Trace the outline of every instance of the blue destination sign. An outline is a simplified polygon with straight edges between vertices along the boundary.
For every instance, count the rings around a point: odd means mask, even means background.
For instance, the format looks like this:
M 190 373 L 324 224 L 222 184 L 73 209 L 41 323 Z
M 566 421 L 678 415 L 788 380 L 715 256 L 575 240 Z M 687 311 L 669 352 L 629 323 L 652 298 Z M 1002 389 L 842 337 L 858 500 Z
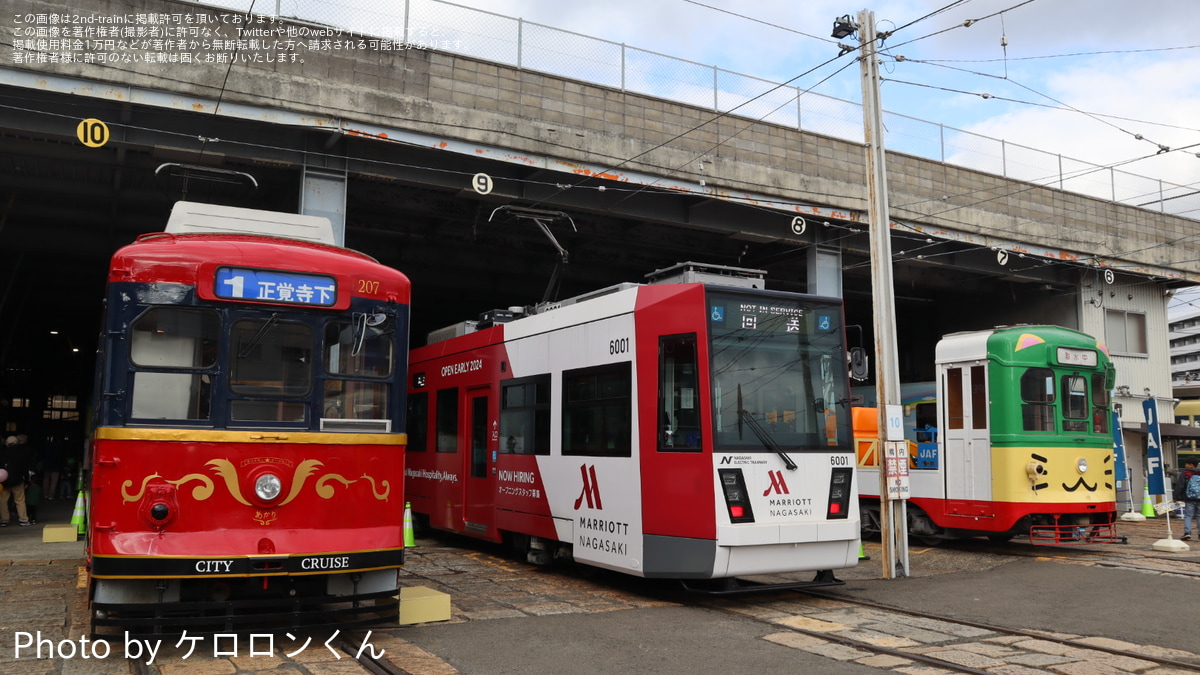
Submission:
M 215 274 L 214 295 L 222 299 L 243 300 L 319 306 L 333 306 L 337 299 L 337 283 L 334 277 L 267 270 L 221 267 Z

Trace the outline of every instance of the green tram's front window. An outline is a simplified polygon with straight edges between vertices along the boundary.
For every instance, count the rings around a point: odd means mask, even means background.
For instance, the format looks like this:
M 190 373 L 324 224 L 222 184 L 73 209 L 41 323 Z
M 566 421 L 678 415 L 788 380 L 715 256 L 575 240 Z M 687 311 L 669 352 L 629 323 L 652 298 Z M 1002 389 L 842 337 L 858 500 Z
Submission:
M 774 452 L 773 443 L 780 451 L 851 451 L 851 437 L 845 352 L 840 306 L 830 303 L 815 303 L 786 295 L 708 291 L 708 307 L 715 419 L 715 449 L 720 452 Z

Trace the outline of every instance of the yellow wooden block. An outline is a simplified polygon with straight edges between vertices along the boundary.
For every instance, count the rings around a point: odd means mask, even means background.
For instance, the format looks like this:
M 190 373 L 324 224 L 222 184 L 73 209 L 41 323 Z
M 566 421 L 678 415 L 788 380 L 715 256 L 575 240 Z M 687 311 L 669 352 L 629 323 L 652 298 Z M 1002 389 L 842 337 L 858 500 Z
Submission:
M 449 620 L 451 615 L 450 596 L 445 593 L 421 586 L 401 587 L 400 592 L 399 624 L 404 625 Z
M 43 529 L 43 533 L 42 537 L 44 543 L 57 542 L 72 542 L 77 541 L 77 526 L 70 524 L 46 524 Z

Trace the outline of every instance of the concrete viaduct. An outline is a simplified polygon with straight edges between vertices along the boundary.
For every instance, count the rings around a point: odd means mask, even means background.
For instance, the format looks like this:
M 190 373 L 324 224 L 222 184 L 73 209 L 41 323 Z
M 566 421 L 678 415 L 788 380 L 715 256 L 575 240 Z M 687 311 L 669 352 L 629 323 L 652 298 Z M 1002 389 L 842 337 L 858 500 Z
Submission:
M 0 346 L 7 364 L 38 349 L 11 329 L 57 303 L 79 308 L 79 342 L 88 343 L 108 253 L 139 234 L 161 229 L 171 202 L 182 197 L 328 215 L 343 226 L 345 242 L 409 273 L 416 290 L 414 344 L 429 330 L 489 309 L 539 300 L 557 256 L 548 241 L 529 224 L 493 218 L 495 207 L 509 204 L 559 211 L 570 217 L 552 226 L 573 257 L 563 287 L 568 294 L 629 280 L 684 259 L 766 269 L 768 287 L 844 295 L 849 319 L 871 333 L 864 146 L 856 143 L 440 51 L 360 48 L 266 55 L 249 49 L 187 49 L 188 61 L 130 58 L 88 62 L 54 58 L 51 43 L 15 42 L 38 31 L 38 15 L 114 17 L 190 15 L 233 35 L 219 10 L 168 0 L 90 0 L 85 10 L 61 0 L 0 0 L 6 51 L 0 73 L 1 195 L 5 204 L 0 247 L 15 266 L 1 273 Z M 1129 312 L 1144 317 L 1147 346 L 1118 363 L 1120 384 L 1170 397 L 1164 299 L 1171 289 L 1200 282 L 1200 245 L 1195 221 L 889 151 L 887 155 L 903 379 L 929 379 L 933 344 L 942 333 L 1009 323 L 1058 323 L 1102 335 Z M 75 136 L 84 118 L 104 120 L 112 136 L 102 148 L 86 148 Z M 478 194 L 476 174 L 490 178 L 490 193 Z

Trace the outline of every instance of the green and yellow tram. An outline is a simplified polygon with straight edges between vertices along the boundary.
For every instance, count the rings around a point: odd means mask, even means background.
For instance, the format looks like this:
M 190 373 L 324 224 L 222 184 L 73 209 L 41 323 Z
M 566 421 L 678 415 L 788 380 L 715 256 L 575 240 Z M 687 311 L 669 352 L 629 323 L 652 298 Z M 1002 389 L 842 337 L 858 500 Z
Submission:
M 939 539 L 985 535 L 998 541 L 1025 534 L 1033 544 L 1071 544 L 1116 541 L 1116 491 L 1110 392 L 1114 384 L 1114 367 L 1104 345 L 1088 334 L 1059 326 L 1030 325 L 948 334 L 936 347 L 937 430 L 926 430 L 925 442 L 910 444 L 909 534 L 930 544 Z M 859 466 L 864 534 L 878 533 L 878 489 L 878 452 L 859 452 Z

